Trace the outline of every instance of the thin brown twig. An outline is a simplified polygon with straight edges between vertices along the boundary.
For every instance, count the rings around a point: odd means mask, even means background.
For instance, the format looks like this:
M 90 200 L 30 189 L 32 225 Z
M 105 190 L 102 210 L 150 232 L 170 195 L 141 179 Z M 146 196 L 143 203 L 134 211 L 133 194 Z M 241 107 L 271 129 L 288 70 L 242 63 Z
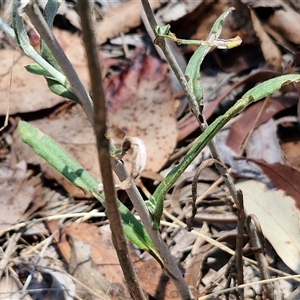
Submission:
M 98 157 L 99 159 L 106 202 L 106 208 L 112 233 L 112 238 L 127 285 L 131 296 L 135 299 L 147 299 L 140 285 L 130 256 L 126 238 L 124 232 L 121 221 L 114 184 L 111 162 L 110 151 L 110 143 L 107 132 L 107 111 L 104 90 L 101 73 L 101 68 L 99 60 L 94 30 L 94 25 L 91 18 L 92 14 L 90 0 L 80 0 L 78 3 L 78 11 L 81 19 L 83 39 L 86 51 L 90 76 L 92 92 L 92 97 L 94 105 L 94 127 L 97 143 Z
M 241 190 L 238 190 L 237 198 L 238 200 L 237 212 L 238 220 L 237 228 L 236 247 L 236 255 L 237 279 L 237 284 L 241 286 L 244 282 L 243 269 L 243 237 L 245 221 L 245 215 L 243 199 L 243 195 Z M 244 299 L 244 289 L 239 289 L 238 292 L 240 299 Z
M 260 225 L 255 215 L 251 214 L 246 217 L 246 225 L 250 240 L 252 248 L 254 252 L 255 258 L 259 267 L 260 275 L 263 280 L 267 280 L 271 278 L 268 268 L 268 264 L 266 259 L 263 253 L 264 251 L 264 237 L 261 230 Z M 274 285 L 269 282 L 263 286 L 268 299 L 274 299 Z

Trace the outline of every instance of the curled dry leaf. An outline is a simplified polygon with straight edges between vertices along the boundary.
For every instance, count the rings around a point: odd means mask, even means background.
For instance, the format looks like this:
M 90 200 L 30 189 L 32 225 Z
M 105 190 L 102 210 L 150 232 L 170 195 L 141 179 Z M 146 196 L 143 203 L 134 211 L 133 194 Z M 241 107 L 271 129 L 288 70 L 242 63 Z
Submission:
M 146 171 L 156 172 L 164 165 L 175 146 L 177 138 L 177 127 L 174 112 L 174 105 L 169 78 L 167 74 L 167 65 L 161 61 L 149 55 L 138 52 L 131 61 L 131 65 L 124 71 L 120 75 L 111 77 L 105 82 L 107 94 L 109 115 L 109 122 L 112 128 L 111 133 L 113 141 L 117 144 L 121 144 L 125 135 L 142 139 L 145 144 L 147 151 L 147 160 Z M 125 157 L 125 161 L 130 159 Z
M 273 246 L 277 253 L 289 268 L 298 273 L 300 272 L 300 239 L 299 216 L 299 211 L 296 207 L 293 199 L 285 194 L 282 190 L 268 190 L 265 185 L 265 184 L 252 180 L 236 183 L 236 188 L 243 190 L 244 200 L 244 206 L 247 214 L 254 214 L 258 219 L 262 229 L 263 233 Z
M 122 143 L 122 152 L 124 148 L 125 147 L 129 147 L 129 150 L 131 150 L 133 158 L 131 170 L 131 174 L 130 174 L 132 178 L 135 178 L 145 169 L 147 161 L 147 151 L 144 143 L 142 139 L 135 137 L 125 136 L 125 137 Z

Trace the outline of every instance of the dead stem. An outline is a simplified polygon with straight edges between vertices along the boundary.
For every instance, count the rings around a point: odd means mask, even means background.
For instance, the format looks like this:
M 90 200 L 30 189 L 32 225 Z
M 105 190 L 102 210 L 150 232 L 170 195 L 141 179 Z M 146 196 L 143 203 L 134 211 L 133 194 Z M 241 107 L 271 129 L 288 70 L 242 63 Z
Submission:
M 93 25 L 91 17 L 92 15 L 90 1 L 80 0 L 78 3 L 78 12 L 81 19 L 83 39 L 86 51 L 90 76 L 92 92 L 92 96 L 94 105 L 94 127 L 97 143 L 98 156 L 99 160 L 106 202 L 106 207 L 112 233 L 112 238 L 127 285 L 131 296 L 135 299 L 147 299 L 140 285 L 130 256 L 126 238 L 124 233 L 118 208 L 116 195 L 113 178 L 111 162 L 109 140 L 107 137 L 107 113 L 105 97 L 101 73 L 101 69 L 98 54 Z

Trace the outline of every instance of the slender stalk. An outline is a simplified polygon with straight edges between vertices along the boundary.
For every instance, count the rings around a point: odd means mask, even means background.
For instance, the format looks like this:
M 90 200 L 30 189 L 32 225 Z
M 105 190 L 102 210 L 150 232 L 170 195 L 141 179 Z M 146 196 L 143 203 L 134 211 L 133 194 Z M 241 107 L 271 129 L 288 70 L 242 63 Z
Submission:
M 123 229 L 117 203 L 117 199 L 115 190 L 111 164 L 110 149 L 109 141 L 107 131 L 107 113 L 106 104 L 100 65 L 95 37 L 94 30 L 94 25 L 91 18 L 92 14 L 90 0 L 78 0 L 78 12 L 81 18 L 83 39 L 86 50 L 91 83 L 93 103 L 94 103 L 94 127 L 97 143 L 98 156 L 99 160 L 106 202 L 106 208 L 112 233 L 112 238 L 127 285 L 131 296 L 135 299 L 147 299 L 139 283 L 129 252 L 126 238 Z
M 243 195 L 241 190 L 238 190 L 238 201 L 239 205 L 237 210 L 238 220 L 237 230 L 236 247 L 236 258 L 237 276 L 237 284 L 240 285 L 244 284 L 243 263 L 243 236 L 244 232 L 245 220 L 246 216 L 245 215 L 243 199 Z M 240 299 L 244 299 L 244 289 L 240 289 L 236 292 L 238 292 L 239 296 Z
M 147 208 L 146 207 L 143 199 L 135 185 L 131 185 L 126 191 L 141 219 L 141 220 L 154 244 L 156 249 L 162 258 L 164 263 L 164 267 L 172 280 L 181 296 L 182 299 L 186 300 L 191 299 L 190 293 L 188 288 L 183 278 L 182 274 L 169 250 L 162 238 L 159 231 L 153 228 L 152 219 Z M 123 167 L 123 163 L 119 161 L 115 160 L 114 163 L 115 165 L 114 170 L 121 181 L 126 180 L 129 176 L 127 170 Z
M 187 81 L 175 58 L 169 48 L 166 42 L 164 37 L 157 39 L 157 44 L 163 51 L 170 66 L 174 72 L 182 87 L 182 88 L 186 95 L 191 108 L 193 112 L 198 110 L 194 108 L 198 106 L 196 102 L 195 96 L 190 92 Z M 220 173 L 223 178 L 225 183 L 228 188 L 231 195 L 235 203 L 237 203 L 237 192 L 234 185 L 231 177 L 228 173 L 226 169 L 222 168 L 216 163 L 216 167 Z M 150 24 L 154 32 L 157 25 L 154 15 L 150 6 L 148 0 L 141 0 L 143 4 L 144 8 L 146 14 Z M 208 145 L 214 158 L 224 164 L 220 156 L 216 146 L 213 140 L 211 140 Z M 197 119 L 201 130 L 203 133 L 207 127 L 207 123 L 204 119 L 202 115 L 198 115 L 194 113 Z

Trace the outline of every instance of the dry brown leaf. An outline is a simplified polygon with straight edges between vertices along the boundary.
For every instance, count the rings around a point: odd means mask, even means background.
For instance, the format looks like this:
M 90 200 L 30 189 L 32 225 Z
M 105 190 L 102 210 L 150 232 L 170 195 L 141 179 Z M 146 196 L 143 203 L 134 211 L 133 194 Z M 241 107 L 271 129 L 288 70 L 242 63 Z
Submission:
M 99 230 L 95 225 L 82 223 L 80 224 L 74 224 L 67 228 L 67 232 L 71 254 L 69 265 L 69 272 L 73 274 L 79 281 L 91 290 L 85 290 L 81 284 L 77 284 L 77 293 L 84 299 L 97 299 L 101 298 L 110 299 L 115 299 L 116 295 L 121 300 L 127 300 L 131 299 L 123 293 L 124 287 L 128 296 L 128 294 L 121 269 L 118 263 L 117 257 L 109 235 L 109 237 L 102 235 L 103 227 Z
M 22 220 L 26 217 L 25 213 L 28 208 L 33 200 L 35 189 L 32 185 L 28 184 L 27 179 L 28 175 L 26 173 L 26 164 L 24 161 L 15 166 L 14 170 L 7 167 L 1 167 L 0 184 L 1 195 L 0 196 L 0 204 L 1 208 L 0 213 L 0 229 L 4 229 Z
M 8 49 L 0 49 L 0 68 L 1 72 L 0 77 L 0 89 L 1 93 L 0 102 L 0 115 L 5 115 L 6 113 L 8 102 L 10 107 L 10 113 L 12 114 L 28 112 L 39 110 L 55 106 L 57 104 L 63 101 L 63 99 L 49 91 L 46 81 L 43 77 L 28 73 L 24 67 L 32 63 L 32 60 L 25 56 L 22 56 L 19 60 L 20 54 L 14 50 Z
M 285 194 L 293 198 L 295 202 L 296 207 L 300 210 L 300 188 L 299 184 L 300 180 L 300 172 L 292 167 L 291 166 L 283 165 L 279 163 L 269 164 L 264 161 L 265 160 L 247 158 L 249 159 L 246 160 L 256 163 L 263 171 L 268 177 L 274 186 L 279 189 L 284 190 Z
M 281 147 L 284 152 L 284 155 L 287 161 L 287 164 L 299 170 L 300 170 L 300 154 L 299 156 L 300 150 L 300 142 L 299 131 L 294 129 L 289 129 L 288 135 L 284 135 L 281 139 Z
M 53 107 L 57 104 L 63 102 L 65 99 L 50 92 L 44 77 L 29 73 L 24 67 L 34 62 L 29 58 L 23 55 L 19 60 L 20 54 L 14 50 L 10 49 L 0 49 L 0 68 L 1 72 L 0 77 L 0 89 L 1 93 L 0 102 L 0 115 L 5 115 L 7 109 L 8 101 L 10 106 L 10 114 L 31 112 Z M 81 38 L 77 35 L 64 31 L 54 29 L 54 33 L 66 54 L 70 60 L 86 88 L 89 86 L 89 78 L 84 51 L 82 44 Z
M 281 35 L 283 39 L 287 40 L 287 41 L 292 43 L 298 45 L 300 44 L 300 37 L 298 29 L 300 26 L 300 14 L 297 12 L 289 5 L 283 0 L 280 9 L 276 9 L 269 19 L 268 18 L 267 24 L 272 31 L 277 33 Z
M 263 233 L 273 246 L 277 253 L 288 266 L 298 274 L 300 271 L 300 243 L 299 214 L 299 209 L 296 208 L 294 200 L 290 197 L 285 195 L 284 191 L 280 190 L 273 190 L 267 189 L 266 185 L 260 182 L 248 180 L 236 184 L 236 188 L 243 190 L 245 209 L 247 214 L 254 214 L 257 218 L 260 224 Z M 288 172 L 289 179 L 291 179 L 295 176 L 294 172 Z M 287 180 L 281 180 L 283 185 L 287 184 Z M 300 183 L 296 179 L 293 183 Z M 276 172 L 279 170 L 276 166 Z M 258 165 L 262 167 L 262 163 Z
M 262 124 L 252 132 L 246 145 L 245 150 L 247 157 L 255 158 L 264 160 L 268 163 L 283 163 L 282 152 L 278 139 L 277 134 L 277 127 L 275 122 L 273 119 L 269 119 L 266 123 Z
M 105 14 L 103 19 L 97 28 L 97 42 L 101 44 L 106 42 L 109 39 L 117 36 L 121 33 L 126 33 L 132 28 L 138 27 L 141 23 L 142 3 L 139 1 L 133 0 L 124 2 L 116 7 L 112 8 Z M 152 8 L 153 9 L 158 9 L 161 5 L 160 1 L 154 0 L 150 0 L 149 2 Z
M 253 26 L 258 38 L 259 38 L 262 52 L 267 63 L 268 63 L 272 66 L 274 70 L 280 71 L 281 69 L 281 63 L 282 59 L 280 51 L 263 28 L 260 22 L 253 11 L 250 9 Z
M 123 137 L 127 135 L 134 137 L 138 137 L 144 141 L 147 151 L 147 162 L 146 171 L 150 171 L 157 172 L 164 165 L 175 146 L 177 138 L 177 128 L 174 110 L 174 103 L 171 90 L 169 78 L 167 74 L 167 65 L 159 60 L 146 54 L 138 52 L 131 61 L 131 65 L 118 76 L 114 76 L 110 78 L 105 82 L 107 94 L 109 114 L 109 122 L 112 127 L 112 135 L 113 141 L 117 144 L 121 144 Z M 126 155 L 125 160 L 130 161 Z
M 230 127 L 229 132 L 226 143 L 233 151 L 239 155 L 241 155 L 241 151 L 243 147 L 244 142 L 248 135 L 251 131 L 267 121 L 275 115 L 281 111 L 290 107 L 297 105 L 298 99 L 290 97 L 277 97 L 275 98 L 270 98 L 266 106 L 264 108 L 265 102 L 263 101 L 257 102 L 245 110 L 245 111 Z
M 112 290 L 114 290 L 114 286 L 122 284 L 123 288 L 126 289 L 124 282 L 124 278 L 118 260 L 111 238 L 111 233 L 108 227 L 101 227 L 100 229 L 93 225 L 82 223 L 80 224 L 74 224 L 68 227 L 67 233 L 72 242 L 76 241 L 78 249 L 79 242 L 88 250 L 85 255 L 93 264 L 98 266 L 97 270 L 104 276 L 107 281 L 112 283 Z M 131 251 L 132 258 L 134 261 L 134 266 L 143 289 L 153 296 L 159 299 L 171 300 L 180 299 L 180 296 L 172 282 L 167 276 L 163 274 L 161 267 L 157 261 L 151 257 L 151 258 L 143 259 L 136 255 L 135 251 Z M 76 260 L 72 261 L 72 268 L 77 267 L 74 263 Z M 77 265 L 84 260 L 77 260 Z M 76 251 L 74 244 L 72 251 Z

